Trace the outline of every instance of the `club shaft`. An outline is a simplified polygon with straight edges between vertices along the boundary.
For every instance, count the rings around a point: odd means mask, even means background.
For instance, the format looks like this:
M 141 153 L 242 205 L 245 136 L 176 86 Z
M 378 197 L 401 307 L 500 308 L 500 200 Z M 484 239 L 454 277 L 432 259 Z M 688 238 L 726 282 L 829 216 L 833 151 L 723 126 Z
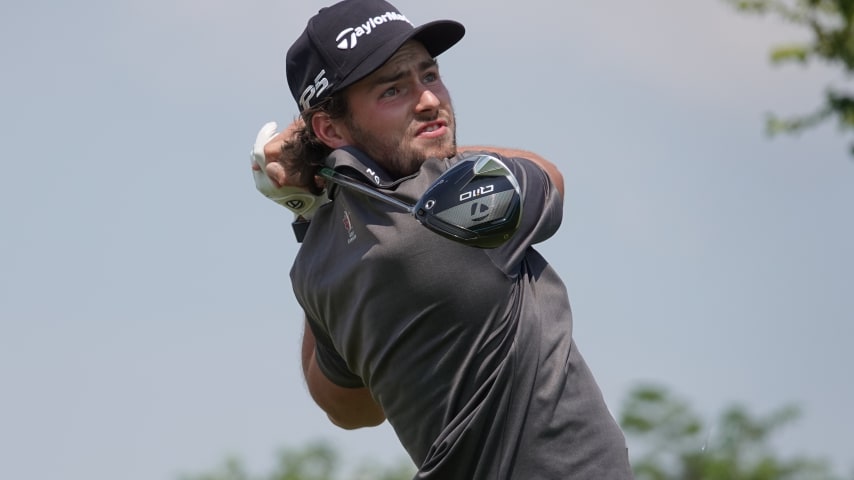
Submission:
M 408 204 L 398 199 L 374 189 L 369 186 L 342 175 L 329 168 L 322 168 L 319 173 L 323 177 L 329 181 L 345 188 L 351 189 L 370 197 L 396 207 L 408 213 L 413 213 L 413 205 Z

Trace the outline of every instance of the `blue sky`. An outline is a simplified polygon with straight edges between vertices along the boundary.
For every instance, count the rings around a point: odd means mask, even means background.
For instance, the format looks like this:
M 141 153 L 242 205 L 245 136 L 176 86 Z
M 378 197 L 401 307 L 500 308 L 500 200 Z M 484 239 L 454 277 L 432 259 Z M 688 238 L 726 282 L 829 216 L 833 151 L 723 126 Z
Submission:
M 276 449 L 323 437 L 344 449 L 350 460 L 365 456 L 388 461 L 404 456 L 389 427 L 345 433 L 329 425 L 305 392 L 297 361 L 302 318 L 291 295 L 287 271 L 296 252 L 287 212 L 254 192 L 247 155 L 258 128 L 268 120 L 289 121 L 297 111 L 284 84 L 284 52 L 322 2 L 158 0 L 64 2 L 37 0 L 0 5 L 0 154 L 0 383 L 0 448 L 5 478 L 152 480 L 206 470 L 230 454 L 242 456 L 255 471 L 270 467 Z M 824 85 L 845 80 L 828 67 L 773 67 L 766 62 L 770 45 L 806 38 L 804 33 L 775 21 L 737 15 L 720 1 L 518 2 L 497 7 L 492 1 L 398 2 L 398 6 L 415 23 L 451 17 L 467 25 L 467 37 L 439 60 L 455 102 L 461 144 L 495 144 L 532 149 L 557 163 L 566 177 L 565 219 L 561 231 L 540 248 L 566 281 L 573 306 L 577 340 L 615 413 L 631 387 L 647 380 L 670 387 L 707 416 L 736 401 L 761 414 L 792 402 L 803 407 L 804 417 L 778 437 L 781 450 L 829 457 L 842 472 L 854 467 L 849 427 L 854 424 L 854 385 L 851 381 L 854 253 L 854 162 L 846 153 L 848 140 L 831 123 L 797 137 L 768 138 L 762 133 L 765 113 L 800 114 L 818 105 Z

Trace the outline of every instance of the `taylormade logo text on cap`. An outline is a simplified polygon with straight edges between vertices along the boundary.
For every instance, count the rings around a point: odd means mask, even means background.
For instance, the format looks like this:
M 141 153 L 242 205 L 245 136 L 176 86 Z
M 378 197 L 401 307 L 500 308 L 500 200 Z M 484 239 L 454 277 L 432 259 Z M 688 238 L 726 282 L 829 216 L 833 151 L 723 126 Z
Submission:
M 381 15 L 368 18 L 365 22 L 358 26 L 354 27 L 349 27 L 341 31 L 337 36 L 335 40 L 337 44 L 337 49 L 346 50 L 354 48 L 358 42 L 358 37 L 365 35 L 370 35 L 374 28 L 390 21 L 403 21 L 412 25 L 412 23 L 403 15 L 399 13 L 390 11 Z

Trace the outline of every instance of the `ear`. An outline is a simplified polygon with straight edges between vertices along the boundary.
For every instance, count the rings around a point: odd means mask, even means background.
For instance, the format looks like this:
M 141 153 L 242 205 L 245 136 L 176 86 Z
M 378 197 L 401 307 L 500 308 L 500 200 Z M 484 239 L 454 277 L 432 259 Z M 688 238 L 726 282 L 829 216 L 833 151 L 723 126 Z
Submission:
M 334 120 L 327 114 L 322 112 L 314 115 L 311 120 L 313 130 L 316 136 L 325 144 L 332 149 L 336 149 L 351 144 L 348 129 L 344 126 L 342 122 Z

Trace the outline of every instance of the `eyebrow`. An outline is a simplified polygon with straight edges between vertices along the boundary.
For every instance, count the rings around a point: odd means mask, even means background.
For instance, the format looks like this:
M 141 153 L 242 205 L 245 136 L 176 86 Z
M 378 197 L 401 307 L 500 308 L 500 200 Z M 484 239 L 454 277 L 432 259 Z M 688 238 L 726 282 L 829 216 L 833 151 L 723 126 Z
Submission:
M 406 69 L 397 69 L 384 75 L 380 75 L 371 82 L 372 87 L 383 84 L 396 82 L 406 75 Z M 433 58 L 431 58 L 420 62 L 417 67 L 420 72 L 434 67 L 438 65 L 438 62 Z

